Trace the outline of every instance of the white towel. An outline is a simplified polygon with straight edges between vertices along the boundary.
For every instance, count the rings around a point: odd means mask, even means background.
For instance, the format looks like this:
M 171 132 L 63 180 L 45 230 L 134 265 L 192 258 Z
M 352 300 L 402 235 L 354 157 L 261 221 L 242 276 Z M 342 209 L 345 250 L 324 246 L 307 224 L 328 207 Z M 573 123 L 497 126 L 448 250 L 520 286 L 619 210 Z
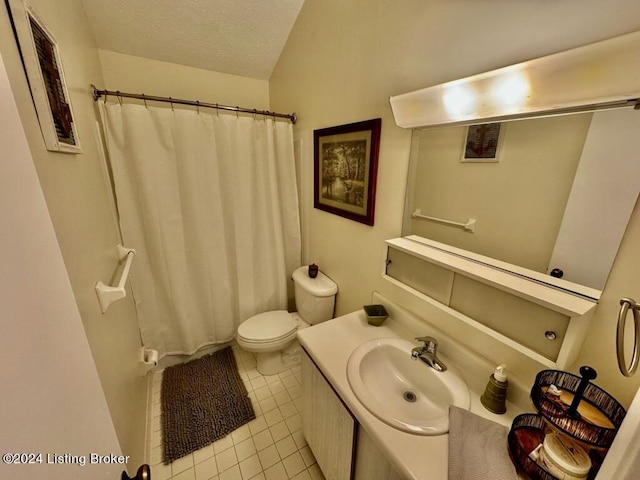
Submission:
M 452 405 L 449 411 L 449 453 L 448 476 L 449 480 L 517 480 L 517 473 L 509 455 L 507 441 L 508 429 L 504 426 Z

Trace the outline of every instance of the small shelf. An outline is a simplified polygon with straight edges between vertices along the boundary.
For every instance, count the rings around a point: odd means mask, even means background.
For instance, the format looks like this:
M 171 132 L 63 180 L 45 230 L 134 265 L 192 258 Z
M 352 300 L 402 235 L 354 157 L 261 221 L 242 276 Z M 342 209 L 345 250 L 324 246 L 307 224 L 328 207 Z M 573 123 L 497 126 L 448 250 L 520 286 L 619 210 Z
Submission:
M 594 310 L 597 304 L 597 299 L 585 297 L 583 292 L 570 291 L 561 286 L 544 283 L 537 279 L 523 275 L 517 268 L 507 269 L 508 264 L 501 262 L 500 266 L 490 265 L 481 261 L 477 255 L 417 236 L 413 235 L 404 237 L 386 240 L 387 245 L 426 261 L 460 274 L 560 313 L 569 317 L 583 316 Z M 463 256 L 461 252 L 470 253 Z

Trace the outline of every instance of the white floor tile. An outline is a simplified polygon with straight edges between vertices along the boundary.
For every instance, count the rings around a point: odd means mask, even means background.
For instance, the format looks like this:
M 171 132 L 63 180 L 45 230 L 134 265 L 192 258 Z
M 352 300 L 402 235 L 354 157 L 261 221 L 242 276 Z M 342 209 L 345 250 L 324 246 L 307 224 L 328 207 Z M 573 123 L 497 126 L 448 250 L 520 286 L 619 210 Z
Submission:
M 259 458 L 263 468 L 265 470 L 280 461 L 279 455 L 275 445 L 271 445 L 265 449 L 258 452 Z
M 173 476 L 173 480 L 196 480 L 196 476 L 194 468 L 190 468 L 178 474 Z
M 288 478 L 284 467 L 282 463 L 279 462 L 264 471 L 265 476 L 267 480 L 283 480 Z
M 284 420 L 284 418 L 281 413 L 279 409 L 274 409 L 264 414 L 264 418 L 268 427 L 270 427 Z
M 269 388 L 268 386 L 264 386 L 257 389 L 253 392 L 257 400 L 259 401 L 263 400 L 272 395 L 272 393 Z
M 284 421 L 283 421 L 269 428 L 272 437 L 275 442 L 281 440 L 290 434 L 290 432 Z
M 232 447 L 233 447 L 233 440 L 231 435 L 228 435 L 213 443 L 213 447 L 215 454 L 218 454 Z
M 230 468 L 238 463 L 237 455 L 234 448 L 229 448 L 215 456 L 218 471 L 223 472 Z
M 283 459 L 282 462 L 289 478 L 293 477 L 306 469 L 306 465 L 305 465 L 301 455 L 297 451 L 291 455 Z
M 307 470 L 304 470 L 293 478 L 292 480 L 312 480 L 310 475 Z
M 268 384 L 268 387 L 272 394 L 276 394 L 281 392 L 285 390 L 286 388 L 281 380 L 278 380 L 278 381 Z
M 290 435 L 279 441 L 276 443 L 276 447 L 281 458 L 283 459 L 288 456 L 297 451 L 297 448 L 291 436 Z
M 172 470 L 170 465 L 159 464 L 159 465 L 150 466 L 153 480 L 167 480 L 171 479 L 172 475 Z
M 274 444 L 274 440 L 269 430 L 265 430 L 260 432 L 252 437 L 255 446 L 258 452 Z
M 154 372 L 151 388 L 152 394 L 149 403 L 150 430 L 149 443 L 150 460 L 154 480 L 325 480 L 301 430 L 301 367 L 297 366 L 275 375 L 263 376 L 256 370 L 255 356 L 234 345 L 233 350 L 241 377 L 246 387 L 256 414 L 256 419 L 235 430 L 225 437 L 168 465 L 162 464 L 161 407 L 160 403 L 162 371 Z
M 196 465 L 204 461 L 213 457 L 215 453 L 212 445 L 208 445 L 198 450 L 193 453 L 194 458 L 194 462 Z
M 171 463 L 172 473 L 173 476 L 177 476 L 175 475 L 187 469 L 194 467 L 193 455 L 190 454 L 186 456 L 178 459 Z
M 280 406 L 291 401 L 292 399 L 289 394 L 286 390 L 283 390 L 283 391 L 273 395 L 274 398 L 279 407 Z
M 250 438 L 251 437 L 251 433 L 247 424 L 245 424 L 231 433 L 234 445 L 240 443 Z
M 211 457 L 206 460 L 202 462 L 195 465 L 196 480 L 208 480 L 216 476 L 218 472 L 216 461 L 215 457 Z
M 292 401 L 284 404 L 279 407 L 280 413 L 282 414 L 283 418 L 287 418 L 299 412 Z
M 221 480 L 243 480 L 241 474 L 240 470 L 238 465 L 235 466 L 219 474 L 218 479 Z
M 265 387 L 267 384 L 263 376 L 262 376 L 254 378 L 250 381 L 251 385 L 253 387 L 253 391 L 259 388 Z
M 245 439 L 246 440 L 235 445 L 236 454 L 239 462 L 240 462 L 253 455 L 257 453 L 257 450 L 255 446 L 254 442 L 252 438 Z
M 286 419 L 285 422 L 287 426 L 292 433 L 302 428 L 301 419 L 300 413 Z
M 258 474 L 262 472 L 262 467 L 257 454 L 256 454 L 240 462 L 239 466 L 242 474 L 242 478 L 246 480 L 250 479 Z
M 263 416 L 259 416 L 261 417 L 258 417 L 254 420 L 248 423 L 249 428 L 253 436 L 254 435 L 262 431 L 268 428 L 268 427 L 265 420 Z
M 259 402 L 261 408 L 264 413 L 266 413 L 278 407 L 273 397 L 274 396 L 269 396 L 264 399 L 260 401 Z

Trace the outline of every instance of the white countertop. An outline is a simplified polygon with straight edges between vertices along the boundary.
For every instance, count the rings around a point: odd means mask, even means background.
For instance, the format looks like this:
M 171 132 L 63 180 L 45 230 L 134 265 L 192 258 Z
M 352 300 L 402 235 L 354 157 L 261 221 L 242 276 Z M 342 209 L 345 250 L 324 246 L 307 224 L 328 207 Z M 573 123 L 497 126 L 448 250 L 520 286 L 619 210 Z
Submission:
M 448 435 L 430 436 L 415 435 L 398 430 L 381 421 L 368 411 L 356 398 L 349 385 L 347 377 L 347 362 L 353 350 L 359 345 L 369 340 L 380 338 L 397 337 L 413 341 L 413 334 L 391 318 L 387 319 L 383 325 L 379 327 L 368 325 L 364 311 L 360 310 L 298 331 L 298 339 L 302 345 L 359 422 L 396 470 L 408 479 L 423 480 L 428 473 L 429 480 L 448 480 Z M 441 352 L 439 356 L 447 364 L 455 367 L 469 386 L 472 412 L 509 427 L 513 418 L 522 411 L 509 404 L 506 415 L 493 415 L 483 407 L 479 399 L 481 393 L 476 386 L 483 390 L 489 374 L 479 382 L 470 379 L 477 374 L 468 367 L 465 376 L 465 366 L 455 362 Z

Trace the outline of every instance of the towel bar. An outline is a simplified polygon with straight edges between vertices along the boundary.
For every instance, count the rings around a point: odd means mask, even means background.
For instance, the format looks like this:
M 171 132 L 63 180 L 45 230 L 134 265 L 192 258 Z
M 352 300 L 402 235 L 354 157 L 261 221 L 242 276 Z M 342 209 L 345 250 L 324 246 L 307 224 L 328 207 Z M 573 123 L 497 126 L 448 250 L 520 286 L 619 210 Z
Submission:
M 416 218 L 428 220 L 444 224 L 453 226 L 462 227 L 465 231 L 470 232 L 474 232 L 476 223 L 476 219 L 470 218 L 465 222 L 457 222 L 439 218 L 425 215 L 422 214 L 421 209 L 417 209 L 411 214 L 412 218 Z
M 101 308 L 102 313 L 104 314 L 112 303 L 122 298 L 126 297 L 125 285 L 134 256 L 136 252 L 134 249 L 126 248 L 121 245 L 118 245 L 119 261 L 121 264 L 124 260 L 125 263 L 120 280 L 115 287 L 106 285 L 102 281 L 98 281 L 95 287 Z

